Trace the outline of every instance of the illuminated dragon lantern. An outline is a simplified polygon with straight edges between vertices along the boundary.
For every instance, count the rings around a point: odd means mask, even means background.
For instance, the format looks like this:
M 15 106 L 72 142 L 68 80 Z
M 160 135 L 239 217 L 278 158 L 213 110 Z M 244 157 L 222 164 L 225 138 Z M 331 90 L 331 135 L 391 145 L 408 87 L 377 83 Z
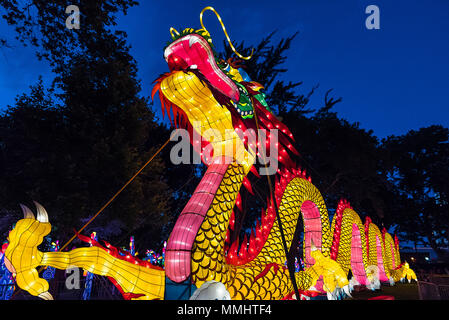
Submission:
M 381 281 L 386 281 L 397 273 L 394 269 L 399 265 L 399 252 L 390 235 L 381 231 L 369 221 L 364 225 L 347 201 L 341 201 L 331 226 L 323 198 L 304 171 L 296 167 L 290 156 L 297 154 L 292 141 L 293 137 L 288 128 L 275 117 L 267 105 L 261 92 L 262 86 L 249 78 L 246 72 L 232 58 L 226 62 L 219 59 L 214 51 L 210 36 L 202 21 L 202 16 L 206 9 L 216 14 L 231 47 L 240 59 L 246 60 L 251 57 L 244 57 L 235 50 L 218 13 L 209 6 L 201 12 L 200 18 L 202 29 L 186 29 L 180 33 L 171 28 L 173 41 L 165 48 L 164 56 L 171 71 L 161 76 L 153 90 L 153 97 L 158 91 L 163 110 L 167 113 L 175 125 L 187 125 L 192 137 L 198 131 L 204 139 L 191 141 L 194 146 L 208 164 L 208 169 L 192 197 L 176 222 L 166 247 L 166 276 L 176 282 L 182 282 L 190 277 L 197 286 L 207 281 L 215 280 L 225 283 L 233 299 L 282 299 L 294 290 L 288 269 L 284 267 L 286 260 L 279 222 L 284 230 L 286 245 L 290 249 L 298 220 L 302 217 L 304 228 L 304 260 L 308 268 L 295 274 L 296 281 L 300 290 L 308 290 L 313 284 L 320 290 L 331 292 L 348 284 L 347 275 L 350 269 L 360 284 L 369 284 L 366 269 L 373 264 L 379 269 L 378 275 Z M 254 164 L 260 149 L 274 144 L 277 148 L 277 159 L 282 166 L 277 172 L 278 178 L 275 184 L 273 198 L 268 201 L 268 208 L 262 212 L 261 222 L 239 246 L 239 239 L 229 245 L 229 230 L 234 228 L 234 206 L 241 207 L 240 189 L 243 185 L 251 192 L 251 186 L 247 177 L 250 172 L 257 174 Z M 251 139 L 251 134 L 259 135 L 265 132 L 264 139 Z M 277 129 L 277 140 L 270 141 L 273 129 Z M 241 131 L 249 133 L 242 138 Z
M 18 286 L 35 295 L 48 298 L 48 284 L 37 275 L 36 266 L 49 265 L 62 269 L 72 265 L 80 266 L 93 273 L 109 276 L 129 298 L 144 299 L 163 299 L 166 278 L 175 283 L 193 283 L 198 287 L 207 282 L 216 281 L 224 284 L 232 299 L 285 299 L 293 295 L 293 278 L 301 292 L 327 292 L 329 298 L 339 291 L 349 293 L 347 277 L 350 269 L 356 282 L 361 285 L 369 285 L 375 281 L 398 281 L 410 273 L 400 262 L 398 239 L 378 228 L 368 217 L 364 223 L 346 200 L 340 200 L 331 225 L 323 198 L 304 171 L 296 167 L 291 157 L 298 154 L 293 145 L 293 137 L 287 127 L 277 119 L 265 102 L 262 85 L 251 80 L 235 59 L 220 60 L 214 50 L 209 33 L 203 24 L 202 17 L 205 10 L 211 10 L 217 15 L 232 49 L 241 60 L 248 60 L 235 50 L 218 13 L 209 6 L 200 13 L 202 29 L 186 29 L 180 33 L 171 27 L 172 42 L 165 48 L 164 56 L 171 71 L 158 78 L 151 96 L 159 94 L 162 108 L 175 126 L 187 128 L 191 137 L 200 136 L 190 141 L 207 165 L 207 170 L 192 196 L 178 218 L 167 242 L 164 270 L 146 265 L 137 258 L 127 260 L 114 253 L 115 248 L 108 244 L 104 247 L 86 237 L 93 246 L 66 252 L 40 253 L 36 247 L 50 230 L 48 219 L 34 219 L 26 209 L 26 218 L 19 221 L 9 237 L 10 244 L 6 252 L 9 268 L 15 272 Z M 275 172 L 277 176 L 268 204 L 254 230 L 239 243 L 238 238 L 230 244 L 230 231 L 234 229 L 236 207 L 242 209 L 240 193 L 242 186 L 252 192 L 248 176 L 251 172 L 260 179 L 255 160 L 269 147 L 274 145 L 280 167 Z M 303 220 L 303 247 L 305 270 L 291 275 L 286 265 L 286 252 L 292 244 L 299 218 Z M 36 236 L 33 241 L 22 243 L 25 235 Z M 121 268 L 129 273 L 117 272 Z

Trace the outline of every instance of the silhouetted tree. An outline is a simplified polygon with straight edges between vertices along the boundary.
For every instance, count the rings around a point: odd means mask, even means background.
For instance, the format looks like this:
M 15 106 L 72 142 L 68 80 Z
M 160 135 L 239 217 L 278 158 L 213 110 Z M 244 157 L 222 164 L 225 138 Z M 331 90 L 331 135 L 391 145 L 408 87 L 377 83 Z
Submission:
M 82 26 L 79 30 L 68 30 L 65 26 L 65 9 L 72 1 L 49 1 L 34 0 L 25 2 L 7 1 L 0 2 L 6 11 L 5 20 L 16 28 L 18 40 L 36 45 L 38 56 L 49 61 L 56 75 L 51 91 L 46 91 L 41 82 L 32 88 L 31 94 L 21 96 L 14 107 L 9 107 L 1 119 L 1 134 L 2 158 L 4 168 L 0 184 L 5 192 L 0 195 L 2 207 L 17 208 L 18 203 L 24 201 L 29 204 L 32 198 L 42 203 L 49 211 L 51 220 L 61 240 L 68 238 L 73 229 L 81 227 L 81 222 L 92 215 L 138 170 L 163 142 L 161 133 L 168 137 L 167 129 L 157 123 L 146 97 L 140 96 L 140 83 L 136 76 L 137 70 L 136 62 L 129 53 L 125 32 L 114 30 L 116 12 L 124 12 L 137 2 L 131 1 L 85 1 L 80 6 L 85 13 L 81 16 Z M 100 238 L 107 238 L 113 234 L 124 239 L 135 231 L 140 233 L 135 235 L 141 245 L 152 246 L 167 238 L 162 228 L 173 218 L 169 206 L 171 192 L 163 176 L 165 168 L 163 161 L 157 158 L 145 171 L 145 175 L 138 177 L 92 224 L 86 232 L 100 229 L 107 234 L 99 234 Z
M 388 169 L 389 177 L 395 184 L 398 190 L 403 208 L 394 217 L 399 226 L 399 231 L 408 239 L 416 243 L 421 242 L 431 246 L 441 259 L 447 258 L 443 249 L 449 245 L 449 207 L 448 203 L 449 197 L 449 130 L 439 125 L 434 125 L 416 130 L 410 130 L 407 134 L 399 136 L 391 136 L 384 140 L 384 147 L 389 155 Z

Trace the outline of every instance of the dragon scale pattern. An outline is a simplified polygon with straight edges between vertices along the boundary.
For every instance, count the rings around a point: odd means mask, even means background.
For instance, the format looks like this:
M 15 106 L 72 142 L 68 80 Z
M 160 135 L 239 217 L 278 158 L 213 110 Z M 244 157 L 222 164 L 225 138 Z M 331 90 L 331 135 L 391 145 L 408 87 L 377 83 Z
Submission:
M 192 257 L 192 278 L 197 287 L 207 281 L 213 280 L 222 282 L 226 285 L 233 299 L 265 299 L 270 300 L 281 299 L 293 290 L 288 271 L 285 265 L 286 259 L 278 223 L 274 216 L 268 217 L 267 221 L 272 221 L 271 231 L 268 224 L 262 224 L 260 232 L 268 232 L 268 237 L 256 257 L 244 265 L 235 265 L 226 263 L 225 250 L 225 238 L 235 201 L 245 174 L 242 166 L 232 163 L 227 170 L 209 210 L 195 240 Z M 330 246 L 332 240 L 326 206 L 318 189 L 308 180 L 301 177 L 295 177 L 286 185 L 279 207 L 279 214 L 286 238 L 287 246 L 291 246 L 298 220 L 301 216 L 301 207 L 307 201 L 315 204 L 318 210 L 319 230 L 310 237 L 316 246 L 322 249 L 323 254 L 329 256 Z M 311 278 L 307 272 L 297 272 L 296 279 L 300 290 L 307 290 L 311 285 Z M 310 243 L 304 242 L 307 264 L 312 265 L 314 261 L 310 256 Z M 305 234 L 314 233 L 309 230 L 308 217 L 303 214 Z M 257 277 L 265 270 L 269 271 L 262 277 Z M 267 210 L 266 215 L 274 214 L 272 210 Z M 239 252 L 245 251 L 246 248 L 241 248 Z M 247 246 L 244 242 L 242 246 Z

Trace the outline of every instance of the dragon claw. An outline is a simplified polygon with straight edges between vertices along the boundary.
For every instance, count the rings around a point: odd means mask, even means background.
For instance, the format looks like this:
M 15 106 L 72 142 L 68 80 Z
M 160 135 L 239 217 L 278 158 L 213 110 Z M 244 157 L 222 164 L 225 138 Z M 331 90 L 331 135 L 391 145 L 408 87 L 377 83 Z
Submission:
M 38 297 L 44 300 L 54 300 L 53 296 L 47 291 L 44 292 L 38 295 Z
M 327 292 L 327 299 L 330 300 L 337 300 L 335 294 L 334 295 L 335 289 L 334 292 Z
M 347 296 L 352 298 L 352 294 L 351 296 L 349 285 L 347 285 L 342 288 L 343 291 Z

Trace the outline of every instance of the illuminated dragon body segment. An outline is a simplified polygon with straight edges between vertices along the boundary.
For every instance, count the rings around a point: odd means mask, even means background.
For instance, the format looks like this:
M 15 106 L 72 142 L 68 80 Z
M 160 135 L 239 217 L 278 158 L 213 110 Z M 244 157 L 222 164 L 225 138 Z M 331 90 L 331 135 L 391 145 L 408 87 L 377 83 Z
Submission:
M 218 281 L 224 284 L 232 299 L 290 299 L 293 294 L 292 276 L 285 266 L 286 256 L 278 218 L 282 226 L 287 249 L 292 245 L 299 219 L 303 221 L 304 231 L 303 251 L 306 269 L 293 274 L 301 294 L 312 296 L 325 291 L 331 299 L 343 290 L 349 295 L 347 276 L 350 270 L 358 283 L 367 286 L 379 281 L 395 281 L 417 279 L 407 263 L 400 263 L 398 240 L 379 228 L 367 217 L 364 224 L 346 200 L 339 203 L 331 225 L 323 197 L 304 170 L 298 169 L 291 158 L 291 154 L 298 154 L 293 145 L 291 132 L 270 111 L 260 90 L 264 87 L 249 78 L 234 61 L 228 60 L 229 64 L 216 60 L 209 33 L 204 27 L 200 30 L 186 29 L 181 33 L 171 28 L 173 40 L 163 53 L 171 71 L 158 78 L 151 95 L 159 94 L 163 111 L 175 126 L 185 126 L 191 134 L 192 145 L 201 155 L 208 168 L 199 185 L 178 218 L 167 242 L 164 271 L 134 257 L 122 257 L 115 248 L 106 243 L 106 248 L 88 237 L 78 236 L 93 246 L 65 252 L 41 252 L 36 249 L 51 229 L 46 212 L 39 205 L 37 221 L 29 209 L 23 207 L 25 216 L 10 233 L 5 262 L 9 270 L 15 273 L 18 286 L 45 299 L 50 299 L 47 282 L 39 277 L 36 268 L 43 264 L 63 269 L 75 264 L 92 273 L 108 276 L 128 299 L 163 299 L 165 277 L 180 284 L 190 280 L 198 287 L 209 281 Z M 275 152 L 280 165 L 272 194 L 267 201 L 267 209 L 262 211 L 261 219 L 249 236 L 244 237 L 241 246 L 238 239 L 230 244 L 230 232 L 235 226 L 235 207 L 242 208 L 240 193 L 242 186 L 253 192 L 248 177 L 251 172 L 259 177 L 255 162 L 261 151 L 273 145 L 277 146 Z M 268 132 L 271 128 L 279 130 L 278 139 Z M 246 131 L 247 136 L 239 134 Z
M 331 258 L 337 261 L 341 266 L 343 270 L 347 273 L 351 270 L 358 283 L 364 285 L 368 284 L 365 271 L 368 266 L 368 260 L 366 248 L 365 227 L 362 223 L 360 218 L 356 212 L 351 207 L 347 201 L 341 200 L 337 207 L 336 213 L 333 220 L 332 227 L 332 233 L 334 237 L 331 254 Z
M 400 260 L 398 244 L 384 228 L 381 232 L 368 216 L 363 225 L 360 218 L 347 201 L 341 200 L 337 207 L 332 226 L 332 231 L 334 238 L 331 253 L 331 258 L 336 260 L 347 274 L 350 270 L 359 284 L 368 285 L 372 280 L 367 277 L 366 270 L 373 267 L 377 270 L 379 281 L 386 282 L 392 279 L 398 282 L 401 278 L 401 273 L 396 270 L 402 266 L 396 264 Z
M 225 196 L 229 189 L 234 188 L 232 181 L 242 180 L 244 172 L 239 165 L 231 164 L 226 176 L 201 226 L 194 243 L 192 252 L 192 278 L 197 286 L 209 280 L 221 281 L 225 284 L 233 299 L 281 299 L 293 290 L 289 277 L 288 271 L 284 266 L 286 259 L 273 206 L 269 206 L 266 213 L 262 213 L 262 225 L 253 232 L 248 245 L 245 238 L 239 251 L 237 241 L 230 247 L 226 256 L 224 251 L 227 228 L 233 207 L 232 201 L 226 201 Z M 287 186 L 279 206 L 279 211 L 282 225 L 285 231 L 286 241 L 289 247 L 292 241 L 297 222 L 301 214 L 301 208 L 304 203 L 313 202 L 321 205 L 320 209 L 325 211 L 324 202 L 318 190 L 307 180 L 303 178 L 295 177 Z M 313 275 L 308 272 L 300 272 L 296 276 L 301 290 L 307 290 L 312 285 Z M 320 228 L 316 233 L 308 230 L 309 225 L 306 219 L 305 228 L 308 234 L 312 234 L 310 239 L 316 243 L 326 243 L 326 239 L 322 237 Z M 229 196 L 231 200 L 235 199 L 235 195 L 239 192 L 238 183 Z M 314 260 L 309 247 L 308 254 L 308 261 Z M 343 287 L 346 283 L 340 283 Z
M 371 266 L 377 266 L 379 280 L 385 282 L 389 280 L 390 274 L 387 265 L 386 254 L 382 234 L 379 229 L 376 225 L 372 223 L 370 219 L 367 219 L 365 224 L 366 230 L 367 228 L 366 235 L 368 239 L 368 246 L 367 244 L 368 252 L 368 264 Z

